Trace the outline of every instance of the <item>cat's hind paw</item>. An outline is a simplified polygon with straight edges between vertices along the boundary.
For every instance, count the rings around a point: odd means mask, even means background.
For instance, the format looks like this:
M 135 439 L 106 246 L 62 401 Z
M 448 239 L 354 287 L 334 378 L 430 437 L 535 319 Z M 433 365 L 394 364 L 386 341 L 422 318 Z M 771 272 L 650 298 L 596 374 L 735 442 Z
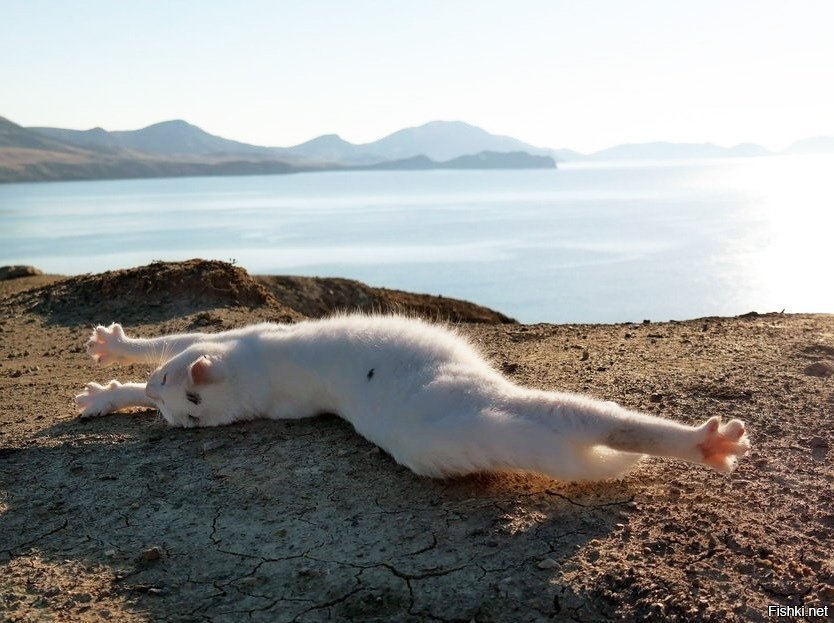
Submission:
M 698 429 L 702 441 L 696 445 L 701 454 L 701 462 L 721 472 L 729 473 L 734 469 L 739 458 L 748 454 L 751 445 L 743 422 L 736 418 L 722 425 L 720 415 L 711 418 Z
M 74 401 L 79 414 L 80 419 L 87 419 L 105 415 L 116 410 L 116 406 L 112 400 L 113 392 L 122 386 L 118 381 L 113 380 L 107 386 L 92 382 L 87 384 L 83 392 L 74 397 Z
M 121 325 L 117 323 L 113 323 L 107 327 L 100 325 L 96 327 L 86 344 L 87 353 L 98 363 L 102 365 L 108 365 L 116 362 L 122 359 L 120 352 L 120 347 L 126 342 L 126 337 L 123 329 Z

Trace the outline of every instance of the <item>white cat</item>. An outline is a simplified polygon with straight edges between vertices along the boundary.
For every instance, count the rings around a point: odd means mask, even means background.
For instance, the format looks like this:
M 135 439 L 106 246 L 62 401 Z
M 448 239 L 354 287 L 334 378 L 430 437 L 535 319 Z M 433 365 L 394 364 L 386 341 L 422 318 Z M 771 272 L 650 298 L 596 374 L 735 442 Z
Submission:
M 439 477 L 482 471 L 521 470 L 536 472 L 564 480 L 596 480 L 621 476 L 646 454 L 679 458 L 729 473 L 751 447 L 743 422 L 734 419 L 723 425 L 717 416 L 695 428 L 580 395 L 542 391 L 517 386 L 491 367 L 464 338 L 449 330 L 410 318 L 352 315 L 288 325 L 262 324 L 215 334 L 192 333 L 145 339 L 127 337 L 119 324 L 97 327 L 87 345 L 88 352 L 101 364 L 163 361 L 145 384 L 110 382 L 106 387 L 91 382 L 75 400 L 83 417 L 101 415 L 131 406 L 157 407 L 169 424 L 185 427 L 216 426 L 253 418 L 294 419 L 334 412 L 352 424 L 362 436 L 386 450 L 396 461 L 420 475 Z

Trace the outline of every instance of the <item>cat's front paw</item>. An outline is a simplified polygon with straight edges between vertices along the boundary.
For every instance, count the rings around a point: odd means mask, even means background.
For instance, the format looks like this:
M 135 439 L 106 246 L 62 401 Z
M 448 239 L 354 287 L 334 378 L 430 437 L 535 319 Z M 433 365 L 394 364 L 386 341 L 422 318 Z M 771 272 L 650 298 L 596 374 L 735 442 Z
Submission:
M 122 386 L 118 381 L 113 380 L 107 386 L 92 382 L 87 384 L 83 392 L 75 396 L 74 400 L 80 419 L 87 419 L 105 415 L 117 409 L 112 400 L 113 392 Z
M 100 325 L 96 327 L 86 344 L 87 353 L 98 363 L 102 365 L 108 365 L 121 360 L 120 349 L 124 344 L 127 338 L 121 325 L 117 323 L 113 323 L 107 327 Z
M 734 469 L 739 458 L 745 456 L 749 452 L 751 445 L 743 422 L 736 418 L 722 425 L 720 415 L 711 418 L 698 429 L 702 441 L 697 446 L 703 463 L 719 471 L 730 472 Z

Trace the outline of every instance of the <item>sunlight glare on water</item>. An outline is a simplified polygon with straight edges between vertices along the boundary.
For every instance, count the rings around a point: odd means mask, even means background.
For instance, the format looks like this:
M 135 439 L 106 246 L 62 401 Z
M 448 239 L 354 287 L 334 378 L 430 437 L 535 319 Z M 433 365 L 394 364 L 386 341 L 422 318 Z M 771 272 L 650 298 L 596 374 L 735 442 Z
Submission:
M 679 319 L 710 315 L 734 315 L 751 311 L 834 312 L 834 288 L 830 287 L 831 239 L 834 224 L 834 185 L 828 182 L 834 169 L 833 156 L 795 156 L 683 162 L 569 163 L 556 170 L 502 171 L 424 171 L 321 173 L 281 176 L 194 178 L 0 185 L 0 264 L 23 263 L 65 275 L 142 265 L 156 259 L 177 260 L 198 257 L 226 260 L 233 258 L 252 273 L 351 277 L 375 285 L 463 298 L 498 309 L 525 322 L 610 322 Z
M 834 157 L 811 156 L 762 158 L 724 169 L 718 167 L 711 185 L 738 190 L 754 199 L 750 205 L 750 220 L 762 224 L 758 233 L 754 225 L 739 250 L 739 257 L 746 274 L 739 277 L 758 291 L 758 300 L 770 310 L 834 312 L 834 293 L 829 272 L 834 246 L 834 185 L 829 181 L 834 171 Z

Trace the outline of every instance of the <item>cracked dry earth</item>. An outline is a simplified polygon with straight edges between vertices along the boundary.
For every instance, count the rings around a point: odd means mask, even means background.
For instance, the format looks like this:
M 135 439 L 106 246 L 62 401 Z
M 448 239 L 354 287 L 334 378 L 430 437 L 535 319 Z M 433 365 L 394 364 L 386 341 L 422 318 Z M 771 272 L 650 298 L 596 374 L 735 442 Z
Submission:
M 91 324 L 120 318 L 45 313 L 23 297 L 0 299 L 0 615 L 11 621 L 318 621 L 329 620 L 426 621 L 602 621 L 618 618 L 650 620 L 766 621 L 768 604 L 821 605 L 834 603 L 832 460 L 834 397 L 834 316 L 770 315 L 657 324 L 594 326 L 465 325 L 461 327 L 495 365 L 518 382 L 542 388 L 581 391 L 693 424 L 715 414 L 745 419 L 752 434 L 753 451 L 730 476 L 668 460 L 650 459 L 622 481 L 586 485 L 560 483 L 532 475 L 489 475 L 445 481 L 422 479 L 394 462 L 334 417 L 288 422 L 252 422 L 216 429 L 167 429 L 154 412 L 140 411 L 88 421 L 74 420 L 71 398 L 87 380 L 142 380 L 149 370 L 140 366 L 101 370 L 82 352 Z M 128 328 L 141 336 L 202 326 L 220 330 L 275 316 L 268 308 L 217 307 L 194 314 L 166 315 L 160 308 Z

